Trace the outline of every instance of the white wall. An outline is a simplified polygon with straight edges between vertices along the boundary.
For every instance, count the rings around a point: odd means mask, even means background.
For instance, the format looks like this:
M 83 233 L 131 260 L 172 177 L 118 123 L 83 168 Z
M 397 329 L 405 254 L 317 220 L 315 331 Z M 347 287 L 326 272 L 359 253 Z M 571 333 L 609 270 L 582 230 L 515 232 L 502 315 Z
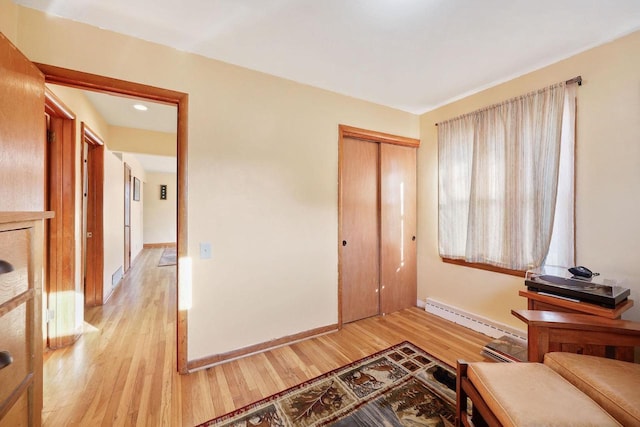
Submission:
M 123 267 L 124 255 L 124 168 L 121 156 L 105 148 L 104 161 L 104 194 L 103 201 L 104 259 L 104 272 L 103 291 L 104 299 L 107 300 L 113 291 L 112 282 L 112 276 L 118 269 Z
M 122 153 L 123 160 L 131 169 L 131 176 L 139 179 L 141 192 L 140 197 L 140 201 L 131 201 L 131 263 L 133 263 L 143 248 L 144 218 L 144 214 L 145 192 L 143 187 L 143 183 L 146 178 L 146 174 L 142 166 L 135 155 L 128 153 Z M 131 197 L 133 200 L 133 180 L 132 178 L 131 191 Z
M 159 243 L 176 243 L 177 219 L 177 174 L 173 173 L 155 172 L 147 172 L 144 186 L 146 196 L 144 200 L 144 243 L 150 244 Z M 167 185 L 167 200 L 160 200 L 160 184 Z

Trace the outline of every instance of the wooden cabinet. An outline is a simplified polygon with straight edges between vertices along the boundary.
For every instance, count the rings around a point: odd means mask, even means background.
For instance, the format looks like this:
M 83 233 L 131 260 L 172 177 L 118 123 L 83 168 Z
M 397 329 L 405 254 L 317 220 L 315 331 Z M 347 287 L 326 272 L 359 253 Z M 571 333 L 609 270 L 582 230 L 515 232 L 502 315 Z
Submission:
M 41 317 L 42 307 L 41 301 L 43 261 L 43 219 L 51 217 L 50 213 L 25 212 L 14 213 L 0 212 L 0 383 L 0 427 L 37 426 L 41 425 L 42 395 L 42 353 L 43 333 Z
M 340 292 L 341 321 L 345 323 L 380 314 L 389 313 L 416 305 L 417 296 L 416 243 L 416 149 L 418 141 L 404 138 L 341 127 L 340 154 L 340 268 Z

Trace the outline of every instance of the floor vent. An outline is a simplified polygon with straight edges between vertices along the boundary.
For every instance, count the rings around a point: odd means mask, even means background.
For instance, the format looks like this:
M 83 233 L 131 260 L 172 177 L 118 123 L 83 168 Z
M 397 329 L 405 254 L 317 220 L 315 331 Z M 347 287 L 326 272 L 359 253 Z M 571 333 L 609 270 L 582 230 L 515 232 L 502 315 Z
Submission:
M 121 265 L 112 275 L 112 287 L 114 287 L 122 280 L 123 276 L 123 268 Z
M 460 325 L 494 338 L 498 338 L 506 335 L 521 339 L 526 339 L 526 332 L 475 314 L 470 313 L 458 308 L 450 306 L 427 297 L 425 305 L 425 311 Z

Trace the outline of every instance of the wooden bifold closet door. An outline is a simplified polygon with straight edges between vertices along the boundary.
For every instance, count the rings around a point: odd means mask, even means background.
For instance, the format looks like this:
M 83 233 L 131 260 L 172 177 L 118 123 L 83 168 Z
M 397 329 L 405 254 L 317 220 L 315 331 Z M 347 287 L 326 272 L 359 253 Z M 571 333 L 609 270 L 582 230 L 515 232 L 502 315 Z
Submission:
M 365 139 L 348 136 L 341 137 L 340 186 L 340 283 L 341 321 L 345 323 L 414 306 L 417 298 L 416 245 L 416 147 L 378 141 L 365 135 Z

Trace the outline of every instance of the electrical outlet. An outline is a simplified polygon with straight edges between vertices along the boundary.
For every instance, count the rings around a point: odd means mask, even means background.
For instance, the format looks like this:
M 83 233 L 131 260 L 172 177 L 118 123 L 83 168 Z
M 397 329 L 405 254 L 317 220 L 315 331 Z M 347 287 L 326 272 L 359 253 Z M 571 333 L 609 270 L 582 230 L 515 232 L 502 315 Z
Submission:
M 200 245 L 200 259 L 209 259 L 212 257 L 211 248 L 211 243 L 207 242 L 201 242 Z

